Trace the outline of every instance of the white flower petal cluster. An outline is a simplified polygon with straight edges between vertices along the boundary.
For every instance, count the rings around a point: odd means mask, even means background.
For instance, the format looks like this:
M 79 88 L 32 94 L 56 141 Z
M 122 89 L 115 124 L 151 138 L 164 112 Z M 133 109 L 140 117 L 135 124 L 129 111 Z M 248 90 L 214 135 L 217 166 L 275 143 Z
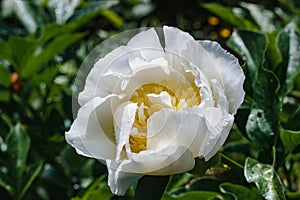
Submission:
M 73 146 L 79 154 L 97 159 L 106 164 L 108 169 L 108 183 L 113 193 L 123 195 L 134 182 L 144 175 L 167 175 L 185 172 L 192 169 L 195 163 L 193 158 L 204 157 L 206 161 L 216 153 L 226 140 L 234 120 L 234 115 L 244 98 L 243 84 L 245 77 L 237 59 L 222 48 L 218 43 L 210 41 L 196 41 L 187 33 L 173 27 L 163 26 L 162 37 L 152 28 L 135 35 L 126 46 L 120 46 L 95 63 L 86 80 L 85 86 L 78 99 L 80 106 L 77 116 L 66 136 L 67 142 Z

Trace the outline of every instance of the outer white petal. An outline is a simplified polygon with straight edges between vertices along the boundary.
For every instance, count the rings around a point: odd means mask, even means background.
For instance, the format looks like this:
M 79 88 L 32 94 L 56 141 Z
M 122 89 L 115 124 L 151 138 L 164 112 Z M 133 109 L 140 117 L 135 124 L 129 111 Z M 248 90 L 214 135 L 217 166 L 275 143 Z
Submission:
M 224 92 L 229 102 L 229 111 L 231 114 L 235 114 L 238 108 L 241 104 L 243 102 L 245 93 L 243 89 L 243 83 L 245 79 L 245 76 L 243 72 L 241 67 L 238 62 L 238 59 L 228 52 L 221 47 L 218 43 L 210 41 L 200 41 L 200 43 L 207 52 L 207 57 L 213 62 L 215 67 L 214 71 L 216 70 L 221 75 L 217 78 L 216 73 L 212 72 L 212 69 L 207 66 L 203 67 L 201 66 L 205 74 L 211 79 L 216 79 L 221 84 L 224 89 Z
M 113 116 L 114 120 L 114 127 L 117 145 L 116 160 L 118 161 L 122 157 L 121 152 L 126 143 L 128 143 L 130 134 L 132 129 L 133 123 L 135 119 L 136 109 L 137 111 L 137 105 L 134 103 L 126 102 L 118 106 L 118 107 L 115 111 Z M 124 154 L 123 157 L 125 156 Z
M 166 175 L 182 173 L 191 169 L 194 167 L 194 159 L 192 154 L 189 149 L 183 146 L 169 146 L 165 148 L 158 151 L 147 150 L 136 153 L 127 152 L 130 159 L 123 161 L 118 168 L 118 171 L 133 173 L 145 174 L 150 175 Z
M 187 61 L 192 63 L 196 66 L 204 73 L 208 80 L 215 79 L 221 84 L 222 88 L 224 88 L 226 96 L 229 102 L 229 111 L 231 114 L 235 114 L 237 109 L 242 102 L 244 98 L 243 83 L 245 77 L 237 59 L 232 55 L 225 51 L 218 43 L 210 41 L 202 41 L 198 42 L 193 39 L 188 33 L 183 32 L 178 29 L 164 26 L 164 33 L 166 40 L 166 51 L 175 54 L 179 55 L 182 63 Z
M 221 114 L 221 119 L 219 121 L 217 124 L 210 124 L 209 127 L 210 133 L 207 139 L 206 138 L 207 144 L 206 142 L 204 153 L 204 157 L 206 161 L 210 159 L 213 155 L 215 155 L 224 143 L 227 138 L 234 121 L 234 119 L 233 115 L 227 114 Z M 214 111 L 212 110 L 206 114 L 211 114 L 210 118 L 219 117 L 220 117 L 220 116 L 216 116 L 221 112 L 217 110 Z M 216 119 L 214 119 L 210 121 L 214 122 L 212 123 L 216 123 Z
M 79 110 L 77 117 L 73 123 L 69 131 L 65 133 L 66 141 L 74 147 L 78 153 L 82 155 L 99 159 L 114 159 L 116 154 L 116 145 L 115 140 L 113 134 L 113 129 L 112 108 L 114 104 L 120 101 L 119 97 L 115 95 L 111 95 L 106 98 L 102 98 L 98 97 L 94 98 L 83 106 Z
M 103 58 L 97 61 L 87 77 L 84 90 L 79 94 L 79 104 L 82 106 L 90 100 L 95 97 L 104 97 L 111 93 L 111 92 L 117 83 L 120 79 L 119 79 L 118 75 L 123 75 L 132 74 L 132 70 L 129 64 L 129 57 L 137 57 L 142 55 L 137 51 L 132 51 L 126 46 L 120 46 L 109 53 Z M 111 75 L 114 74 L 117 76 L 110 76 L 102 78 L 105 75 Z
M 165 56 L 164 55 L 164 51 L 162 47 L 158 36 L 154 28 L 152 28 L 150 29 L 142 32 L 136 35 L 128 42 L 127 46 L 134 50 L 138 50 L 141 54 L 143 58 L 147 61 L 151 61 L 154 59 Z
M 106 164 L 108 169 L 108 184 L 113 194 L 120 195 L 124 195 L 131 185 L 135 183 L 138 179 L 142 177 L 144 175 L 134 173 L 130 173 L 122 171 L 120 171 L 118 167 L 121 164 L 111 160 L 106 160 Z

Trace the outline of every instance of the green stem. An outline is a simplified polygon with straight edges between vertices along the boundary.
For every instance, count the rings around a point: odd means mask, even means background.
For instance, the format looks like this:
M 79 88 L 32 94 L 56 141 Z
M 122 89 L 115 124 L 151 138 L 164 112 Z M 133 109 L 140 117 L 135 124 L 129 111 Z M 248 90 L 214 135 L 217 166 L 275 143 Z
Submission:
M 230 163 L 242 169 L 244 169 L 244 167 L 242 165 L 235 161 L 230 158 L 222 153 L 220 153 L 221 157 Z

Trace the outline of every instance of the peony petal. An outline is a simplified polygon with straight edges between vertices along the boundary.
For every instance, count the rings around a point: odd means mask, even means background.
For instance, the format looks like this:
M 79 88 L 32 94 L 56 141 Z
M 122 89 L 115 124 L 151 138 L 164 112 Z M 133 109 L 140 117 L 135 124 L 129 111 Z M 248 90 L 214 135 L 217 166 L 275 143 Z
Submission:
M 193 111 L 192 109 L 185 109 L 177 111 L 167 109 L 163 109 L 155 113 L 149 118 L 148 123 L 148 127 L 147 144 L 148 148 L 156 152 L 169 146 L 184 146 L 191 151 L 194 157 L 204 156 L 205 139 L 208 133 L 207 128 L 205 115 L 201 112 L 202 108 L 197 108 L 197 111 Z
M 113 116 L 114 120 L 114 127 L 116 140 L 117 144 L 116 161 L 119 161 L 122 156 L 120 155 L 122 150 L 126 143 L 128 143 L 129 139 L 129 138 L 135 117 L 136 112 L 137 108 L 137 104 L 128 102 L 126 102 L 118 106 L 118 107 L 115 111 Z
M 143 176 L 143 175 L 138 174 L 134 173 L 130 173 L 122 171 L 120 171 L 118 167 L 121 164 L 111 160 L 106 160 L 106 164 L 108 169 L 108 184 L 113 194 L 120 195 L 125 195 L 126 192 L 132 184 L 134 184 L 137 180 Z
M 136 35 L 128 42 L 127 46 L 131 48 L 133 50 L 135 50 L 139 51 L 144 59 L 149 62 L 150 61 L 157 58 L 164 57 L 164 51 L 162 47 L 158 36 L 154 28 L 150 28 L 149 30 L 145 31 L 142 32 Z
M 243 89 L 243 83 L 245 79 L 245 76 L 241 67 L 238 62 L 238 59 L 228 52 L 221 47 L 218 43 L 210 41 L 200 41 L 200 43 L 207 53 L 206 57 L 211 59 L 214 64 L 216 70 L 220 75 L 216 77 L 216 73 L 210 72 L 212 71 L 208 66 L 204 67 L 201 66 L 204 73 L 211 79 L 216 79 L 221 84 L 224 89 L 224 92 L 229 102 L 229 111 L 231 114 L 235 114 L 238 108 L 244 100 L 245 93 Z
M 83 105 L 95 97 L 101 97 L 103 98 L 109 94 L 109 93 L 115 86 L 120 79 L 120 75 L 128 75 L 132 74 L 132 70 L 130 66 L 128 61 L 130 57 L 137 57 L 142 55 L 137 51 L 131 51 L 127 46 L 122 46 L 115 49 L 104 57 L 97 61 L 94 66 L 91 70 L 87 77 L 84 89 L 79 95 L 78 101 L 81 106 Z M 106 75 L 109 77 L 105 79 L 101 78 Z M 109 76 L 113 74 L 116 76 Z
M 168 146 L 168 147 L 156 152 L 149 150 L 142 151 L 137 154 L 135 153 L 128 152 L 129 159 L 122 162 L 116 171 L 120 171 L 128 173 L 135 173 L 151 175 L 166 175 L 182 173 L 189 170 L 193 168 L 195 163 L 193 156 L 189 149 L 183 146 Z
M 116 145 L 113 134 L 113 130 L 112 107 L 116 104 L 120 103 L 120 96 L 112 95 L 105 98 L 98 97 L 94 98 L 79 109 L 78 116 L 73 123 L 69 131 L 65 133 L 67 142 L 73 146 L 79 154 L 86 156 L 95 158 L 100 159 L 114 159 L 116 154 Z
M 225 114 L 225 115 L 221 117 L 221 119 L 218 123 L 218 124 L 214 126 L 210 126 L 209 129 L 211 133 L 208 138 L 207 141 L 204 152 L 204 157 L 206 161 L 210 159 L 213 156 L 213 154 L 214 156 L 224 143 L 227 138 L 230 131 L 232 127 L 234 120 L 234 119 L 233 115 L 227 114 Z M 219 111 L 215 110 L 216 111 L 211 110 L 209 113 L 218 112 L 219 114 Z M 217 116 L 217 114 L 215 113 L 214 116 Z M 217 120 L 213 120 L 215 124 L 215 122 Z
M 221 47 L 218 43 L 210 41 L 202 41 L 198 42 L 193 39 L 188 33 L 183 32 L 178 29 L 172 27 L 168 27 L 164 26 L 164 33 L 166 40 L 166 52 L 170 52 L 179 56 L 181 60 L 181 63 L 189 61 L 194 65 L 198 67 L 204 73 L 208 80 L 215 79 L 220 83 L 225 92 L 227 98 L 229 102 L 229 112 L 234 115 L 242 102 L 244 98 L 245 93 L 243 90 L 243 84 L 245 77 L 241 68 L 236 58 Z M 174 40 L 179 42 L 173 42 Z
M 160 108 L 172 108 L 171 98 L 169 94 L 166 92 L 162 92 L 159 94 L 154 94 L 152 93 L 147 95 L 148 99 L 151 104 L 160 106 Z

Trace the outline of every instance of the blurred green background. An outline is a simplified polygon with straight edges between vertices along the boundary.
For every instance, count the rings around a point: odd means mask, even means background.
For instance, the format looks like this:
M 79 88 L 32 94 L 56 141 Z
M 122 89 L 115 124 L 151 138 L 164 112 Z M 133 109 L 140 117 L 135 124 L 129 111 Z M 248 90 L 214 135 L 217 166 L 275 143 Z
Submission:
M 72 111 L 72 101 L 73 83 L 80 65 L 91 50 L 102 41 L 120 32 L 139 27 L 170 25 L 191 33 L 197 39 L 209 39 L 219 41 L 225 49 L 233 53 L 238 57 L 247 77 L 245 84 L 246 99 L 237 115 L 235 124 L 229 138 L 219 154 L 208 164 L 199 159 L 198 166 L 193 172 L 172 176 L 163 196 L 164 199 L 264 199 L 269 194 L 275 194 L 274 199 L 300 199 L 300 107 L 300 80 L 299 76 L 300 60 L 300 43 L 298 27 L 300 19 L 300 2 L 296 0 L 248 0 L 218 0 L 214 1 L 186 0 L 101 0 L 97 1 L 83 0 L 34 0 L 30 1 L 10 0 L 2 0 L 0 6 L 1 13 L 0 18 L 0 199 L 47 199 L 132 199 L 136 185 L 123 197 L 117 197 L 111 194 L 107 184 L 107 174 L 106 167 L 96 160 L 80 156 L 65 142 L 64 133 L 70 126 L 73 120 Z M 145 199 L 152 192 L 147 186 L 152 181 L 139 184 L 135 199 Z M 261 171 L 251 172 L 251 166 L 258 163 Z M 258 178 L 252 181 L 247 172 L 256 173 Z M 267 171 L 272 174 L 271 181 L 266 176 Z

